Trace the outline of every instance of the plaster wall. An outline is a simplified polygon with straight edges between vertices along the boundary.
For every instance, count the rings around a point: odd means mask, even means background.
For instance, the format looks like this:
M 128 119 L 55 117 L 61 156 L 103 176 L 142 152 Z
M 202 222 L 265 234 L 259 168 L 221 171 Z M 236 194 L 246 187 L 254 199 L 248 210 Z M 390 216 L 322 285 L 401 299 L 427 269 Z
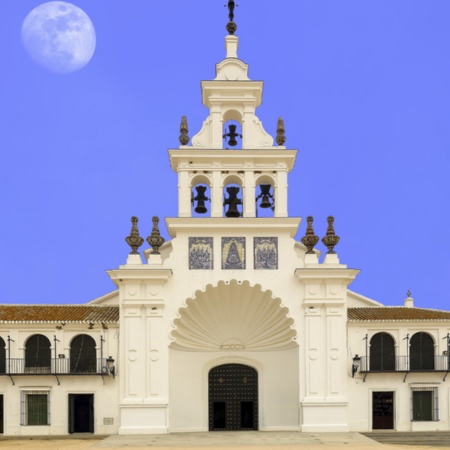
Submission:
M 298 347 L 286 350 L 263 352 L 188 352 L 170 349 L 170 403 L 169 424 L 171 432 L 198 431 L 207 431 L 209 426 L 208 421 L 208 374 L 210 369 L 222 364 L 235 363 L 248 365 L 256 369 L 258 373 L 259 395 L 259 430 L 299 430 L 298 400 L 299 396 L 298 369 Z
M 349 323 L 348 330 L 349 353 L 348 358 L 349 399 L 350 428 L 355 431 L 369 431 L 373 430 L 372 415 L 372 398 L 373 392 L 394 392 L 394 429 L 398 431 L 450 431 L 450 388 L 448 387 L 449 379 L 444 380 L 446 372 L 411 372 L 407 374 L 403 372 L 368 373 L 364 380 L 365 373 L 356 373 L 354 378 L 351 377 L 351 358 L 356 354 L 366 356 L 365 342 L 364 338 L 368 334 L 368 354 L 370 354 L 370 340 L 373 335 L 379 332 L 387 332 L 394 338 L 396 355 L 406 355 L 406 342 L 404 338 L 408 333 L 410 337 L 417 332 L 427 332 L 433 337 L 435 344 L 435 355 L 442 355 L 446 348 L 446 342 L 444 338 L 450 331 L 448 324 L 440 323 L 425 323 L 415 322 L 393 323 L 386 322 L 382 323 L 365 324 Z M 439 421 L 411 421 L 411 406 L 412 388 L 420 388 L 433 387 L 438 388 L 439 408 Z

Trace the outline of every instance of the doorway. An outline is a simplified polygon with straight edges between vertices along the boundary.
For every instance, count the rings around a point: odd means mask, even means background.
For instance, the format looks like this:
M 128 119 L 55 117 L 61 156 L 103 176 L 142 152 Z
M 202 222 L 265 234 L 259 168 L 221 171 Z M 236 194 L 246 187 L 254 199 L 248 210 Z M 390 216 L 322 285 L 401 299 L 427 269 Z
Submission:
M 209 373 L 209 431 L 217 431 L 258 430 L 258 376 L 257 372 L 254 368 L 240 364 L 226 364 L 213 368 Z
M 69 394 L 69 433 L 94 433 L 94 394 Z
M 0 395 L 0 434 L 3 434 L 4 432 L 4 396 L 2 395 Z
M 394 430 L 394 392 L 372 392 L 372 407 L 373 411 L 372 418 L 372 430 Z

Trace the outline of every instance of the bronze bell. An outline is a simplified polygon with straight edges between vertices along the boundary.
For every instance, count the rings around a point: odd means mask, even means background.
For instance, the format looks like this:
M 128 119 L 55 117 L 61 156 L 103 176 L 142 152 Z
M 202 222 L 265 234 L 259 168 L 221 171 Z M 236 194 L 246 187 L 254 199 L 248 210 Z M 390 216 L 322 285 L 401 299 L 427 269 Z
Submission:
M 261 192 L 259 196 L 256 198 L 262 198 L 260 205 L 261 208 L 270 208 L 274 205 L 273 204 L 270 200 L 271 197 L 273 200 L 273 196 L 270 192 L 271 185 L 267 184 L 263 184 L 261 185 L 260 186 Z
M 200 185 L 195 187 L 195 188 L 197 192 L 197 196 L 192 200 L 197 201 L 197 205 L 194 210 L 194 211 L 199 214 L 205 214 L 207 211 L 207 209 L 204 202 L 210 199 L 204 195 L 207 188 L 208 187 Z
M 229 196 L 228 198 L 224 200 L 224 206 L 229 205 L 229 207 L 226 213 L 225 214 L 226 217 L 240 217 L 241 215 L 237 207 L 237 205 L 243 204 L 242 203 L 241 199 L 237 198 L 240 188 L 235 186 L 231 186 L 226 188 L 227 192 Z
M 242 137 L 243 136 L 237 133 L 236 132 L 237 125 L 231 124 L 229 126 L 229 133 L 227 133 L 223 135 L 223 139 L 226 139 L 224 138 L 229 137 L 228 145 L 232 146 L 236 146 L 238 142 L 237 142 L 236 138 L 239 136 L 241 139 Z

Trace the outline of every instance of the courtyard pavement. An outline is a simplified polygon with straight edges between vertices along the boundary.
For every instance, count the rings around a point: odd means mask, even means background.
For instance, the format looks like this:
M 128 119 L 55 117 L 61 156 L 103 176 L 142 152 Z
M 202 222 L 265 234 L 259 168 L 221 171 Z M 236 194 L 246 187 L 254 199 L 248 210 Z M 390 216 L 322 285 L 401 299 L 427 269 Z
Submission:
M 131 436 L 113 435 L 108 437 L 91 435 L 77 435 L 53 437 L 27 437 L 17 438 L 0 436 L 0 450 L 13 450 L 17 449 L 30 450 L 118 450 L 132 449 L 190 450 L 317 450 L 317 445 L 335 450 L 342 450 L 351 447 L 356 450 L 405 450 L 413 448 L 415 450 L 448 450 L 450 446 L 450 432 L 405 433 L 401 432 L 376 432 L 360 434 L 355 432 L 345 433 L 315 433 L 246 431 L 242 432 L 179 433 L 159 435 L 135 435 Z

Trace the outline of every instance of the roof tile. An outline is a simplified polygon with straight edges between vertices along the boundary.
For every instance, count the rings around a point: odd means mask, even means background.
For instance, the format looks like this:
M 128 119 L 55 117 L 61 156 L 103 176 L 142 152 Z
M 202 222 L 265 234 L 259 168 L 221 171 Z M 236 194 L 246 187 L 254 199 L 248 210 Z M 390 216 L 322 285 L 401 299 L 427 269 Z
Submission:
M 349 321 L 450 321 L 450 311 L 443 311 L 430 309 L 401 307 L 360 307 L 358 308 L 348 308 L 348 317 Z
M 110 323 L 119 321 L 119 308 L 116 306 L 97 306 L 75 305 L 0 305 L 0 322 L 87 322 L 98 323 L 103 322 Z

